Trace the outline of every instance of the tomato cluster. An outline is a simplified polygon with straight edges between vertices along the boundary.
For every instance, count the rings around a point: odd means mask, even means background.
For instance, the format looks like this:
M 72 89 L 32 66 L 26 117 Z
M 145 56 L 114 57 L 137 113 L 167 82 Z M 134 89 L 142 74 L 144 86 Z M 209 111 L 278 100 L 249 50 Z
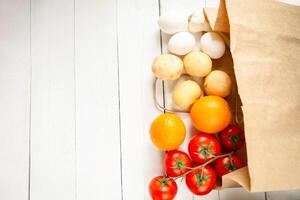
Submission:
M 193 194 L 198 195 L 204 195 L 209 193 L 216 186 L 217 179 L 235 170 L 245 166 L 243 160 L 238 156 L 234 152 L 244 146 L 245 142 L 244 133 L 242 129 L 234 125 L 230 125 L 219 133 L 214 135 L 205 133 L 198 133 L 189 141 L 188 148 L 188 154 L 179 150 L 174 150 L 166 152 L 163 165 L 164 166 L 165 176 L 159 176 L 152 179 L 149 185 L 149 191 L 153 200 L 172 200 L 176 196 L 177 190 L 177 185 L 175 180 L 179 178 L 185 178 L 186 185 Z

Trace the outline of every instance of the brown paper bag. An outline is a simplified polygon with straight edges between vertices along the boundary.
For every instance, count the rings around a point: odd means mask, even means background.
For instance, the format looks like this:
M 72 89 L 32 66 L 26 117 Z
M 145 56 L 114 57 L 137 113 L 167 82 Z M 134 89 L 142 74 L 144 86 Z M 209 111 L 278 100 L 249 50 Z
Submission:
M 235 74 L 239 94 L 242 102 L 248 166 L 238 170 L 223 177 L 222 187 L 232 187 L 237 183 L 252 192 L 296 189 L 300 189 L 300 7 L 290 5 L 271 0 L 246 0 L 242 1 L 234 0 L 221 0 L 218 12 L 206 9 L 205 13 L 214 31 L 230 32 L 230 50 L 232 55 L 234 67 L 230 66 L 230 53 L 224 58 L 223 67 Z

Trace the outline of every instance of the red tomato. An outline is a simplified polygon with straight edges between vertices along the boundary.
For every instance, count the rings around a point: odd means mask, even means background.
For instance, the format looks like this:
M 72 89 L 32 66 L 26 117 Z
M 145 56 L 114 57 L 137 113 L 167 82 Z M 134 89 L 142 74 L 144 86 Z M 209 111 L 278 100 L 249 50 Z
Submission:
M 177 150 L 173 150 L 166 153 L 164 161 L 164 168 L 167 175 L 171 177 L 176 177 L 180 176 L 189 170 L 188 168 L 191 166 L 191 160 L 187 154 L 185 152 Z
M 177 186 L 176 182 L 172 179 L 169 179 L 165 177 L 161 176 L 156 176 L 158 177 L 153 178 L 149 184 L 149 191 L 151 196 L 153 200 L 173 200 L 177 193 Z
M 196 135 L 190 140 L 188 147 L 189 154 L 192 159 L 193 160 L 201 164 L 204 163 L 212 158 L 217 155 L 221 154 L 221 146 L 218 140 L 214 137 L 208 134 L 204 133 L 200 133 Z
M 220 133 L 221 141 L 223 146 L 228 150 L 236 150 L 242 148 L 245 143 L 245 138 L 244 133 L 242 129 L 234 125 L 230 125 L 222 131 Z
M 214 168 L 208 167 L 210 166 L 206 166 L 203 168 L 199 168 L 186 175 L 186 184 L 190 191 L 194 194 L 199 195 L 203 195 L 207 194 L 215 187 L 216 181 L 217 180 L 216 175 L 213 169 Z
M 237 169 L 244 167 L 245 165 L 242 159 L 236 155 L 232 155 L 232 156 L 225 157 L 217 159 L 215 162 L 215 170 L 217 175 L 221 177 L 222 176 L 231 172 Z

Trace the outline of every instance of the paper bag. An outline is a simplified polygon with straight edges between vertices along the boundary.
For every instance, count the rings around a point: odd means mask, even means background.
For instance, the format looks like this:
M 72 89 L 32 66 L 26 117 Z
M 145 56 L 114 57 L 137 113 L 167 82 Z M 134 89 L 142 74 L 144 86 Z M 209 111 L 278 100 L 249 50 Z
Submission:
M 296 189 L 300 189 L 300 7 L 294 6 L 271 0 L 246 0 L 242 1 L 234 0 L 221 0 L 217 15 L 206 8 L 205 13 L 214 31 L 230 32 L 230 49 L 233 60 L 233 67 L 239 94 L 242 102 L 242 106 L 246 145 L 248 167 L 243 168 L 224 176 L 222 182 L 222 187 L 231 187 L 237 183 L 252 192 Z

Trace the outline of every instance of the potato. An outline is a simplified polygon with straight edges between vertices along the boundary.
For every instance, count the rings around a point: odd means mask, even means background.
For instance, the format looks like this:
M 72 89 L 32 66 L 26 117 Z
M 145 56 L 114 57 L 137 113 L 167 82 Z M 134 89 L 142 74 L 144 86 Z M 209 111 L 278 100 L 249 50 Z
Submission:
M 173 91 L 173 100 L 176 105 L 183 110 L 188 110 L 193 103 L 201 96 L 201 91 L 200 87 L 195 81 L 189 80 L 184 80 L 186 81 L 178 82 L 176 85 Z
M 163 80 L 175 80 L 179 78 L 183 70 L 183 64 L 182 60 L 178 57 L 174 55 L 168 54 L 163 54 L 165 55 L 161 55 L 155 58 L 152 65 L 152 70 L 155 76 L 160 79 Z
M 192 76 L 199 77 L 204 77 L 210 73 L 212 68 L 212 62 L 210 58 L 207 54 L 200 52 L 191 52 L 185 56 L 183 60 L 184 64 L 184 67 L 187 73 Z
M 222 71 L 218 70 L 214 70 L 205 78 L 204 83 L 204 90 L 207 95 L 214 95 L 222 97 L 225 97 L 229 95 L 232 89 L 232 87 L 231 89 L 232 83 L 231 79 L 228 74 Z

